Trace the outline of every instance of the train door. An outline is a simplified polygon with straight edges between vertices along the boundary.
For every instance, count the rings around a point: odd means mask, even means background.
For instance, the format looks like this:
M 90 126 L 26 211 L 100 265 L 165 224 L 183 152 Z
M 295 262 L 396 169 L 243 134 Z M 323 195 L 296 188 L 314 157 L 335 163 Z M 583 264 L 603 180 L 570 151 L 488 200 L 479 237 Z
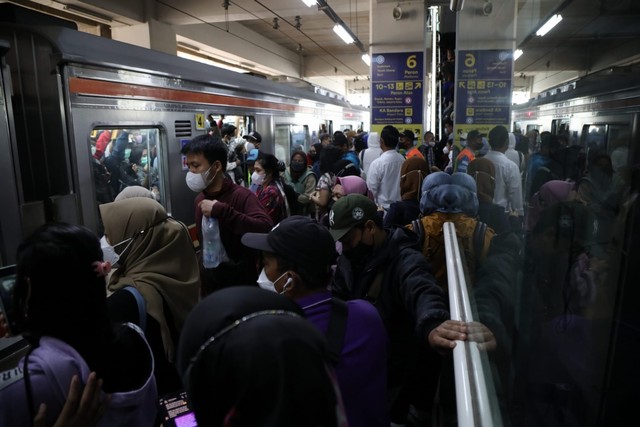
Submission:
M 288 165 L 291 154 L 295 151 L 301 150 L 306 153 L 309 149 L 311 144 L 311 136 L 309 130 L 309 126 L 305 125 L 277 124 L 276 126 L 275 139 L 275 150 L 274 155 Z

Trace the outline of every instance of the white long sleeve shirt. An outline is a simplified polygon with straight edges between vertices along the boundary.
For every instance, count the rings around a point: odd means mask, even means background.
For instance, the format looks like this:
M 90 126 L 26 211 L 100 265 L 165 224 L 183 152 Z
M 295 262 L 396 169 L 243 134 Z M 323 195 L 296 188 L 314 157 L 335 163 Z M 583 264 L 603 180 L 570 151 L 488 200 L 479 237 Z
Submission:
M 519 217 L 524 215 L 521 177 L 518 166 L 501 152 L 491 150 L 484 156 L 494 164 L 495 170 L 495 181 L 494 204 L 504 207 L 506 211 L 515 211 Z
M 394 150 L 389 150 L 384 152 L 376 159 L 371 164 L 368 170 L 366 182 L 374 197 L 375 202 L 384 209 L 388 209 L 391 203 L 401 200 L 400 185 L 400 181 L 401 167 L 405 159 L 402 155 Z

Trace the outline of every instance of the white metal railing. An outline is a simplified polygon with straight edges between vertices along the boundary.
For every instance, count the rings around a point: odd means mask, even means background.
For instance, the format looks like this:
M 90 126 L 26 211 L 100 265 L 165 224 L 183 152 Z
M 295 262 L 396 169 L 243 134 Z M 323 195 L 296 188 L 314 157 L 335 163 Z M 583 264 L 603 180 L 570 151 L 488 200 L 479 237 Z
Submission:
M 495 426 L 494 419 L 489 399 L 489 393 L 486 381 L 485 373 L 477 343 L 472 341 L 458 341 L 453 351 L 458 427 L 491 427 Z M 446 222 L 443 227 L 447 267 L 448 287 L 451 319 L 467 322 L 474 322 L 465 276 L 463 262 L 460 252 L 454 223 Z

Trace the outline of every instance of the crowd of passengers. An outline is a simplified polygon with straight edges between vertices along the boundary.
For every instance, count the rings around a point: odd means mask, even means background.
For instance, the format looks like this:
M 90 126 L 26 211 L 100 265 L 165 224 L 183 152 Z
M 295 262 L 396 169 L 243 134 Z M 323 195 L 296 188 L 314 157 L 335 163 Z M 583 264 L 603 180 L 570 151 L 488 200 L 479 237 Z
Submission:
M 186 226 L 169 215 L 151 190 L 135 185 L 123 187 L 114 201 L 99 206 L 104 228 L 103 237 L 79 225 L 52 222 L 41 227 L 18 247 L 14 319 L 1 318 L 14 333 L 21 333 L 32 346 L 18 365 L 0 378 L 0 425 L 157 426 L 166 422 L 158 406 L 159 397 L 185 390 L 198 426 L 349 426 L 353 427 L 430 426 L 437 413 L 453 426 L 456 418 L 452 350 L 462 341 L 471 341 L 490 356 L 496 392 L 507 411 L 517 406 L 516 377 L 555 385 L 553 374 L 543 367 L 562 352 L 546 353 L 569 328 L 585 328 L 606 297 L 599 289 L 621 231 L 612 227 L 617 217 L 625 215 L 629 177 L 619 161 L 617 170 L 607 153 L 578 150 L 550 134 L 524 138 L 523 156 L 507 154 L 516 148 L 516 136 L 498 125 L 487 136 L 474 131 L 463 137 L 463 147 L 453 156 L 448 137 L 437 143 L 430 131 L 417 148 L 415 134 L 387 126 L 379 133 L 336 132 L 322 135 L 309 151 L 295 150 L 286 162 L 260 150 L 261 136 L 256 132 L 247 135 L 246 163 L 234 160 L 226 136 L 234 132 L 223 126 L 222 131 L 195 137 L 182 148 L 189 169 L 185 185 L 195 192 L 195 220 L 199 245 L 194 246 Z M 443 223 L 455 223 L 477 316 L 473 323 L 450 319 Z M 203 267 L 203 222 L 217 218 L 220 244 L 227 256 L 214 268 Z M 536 349 L 530 366 L 515 364 L 518 352 Z M 525 349 L 518 337 L 528 327 Z M 524 297 L 528 310 L 517 304 Z

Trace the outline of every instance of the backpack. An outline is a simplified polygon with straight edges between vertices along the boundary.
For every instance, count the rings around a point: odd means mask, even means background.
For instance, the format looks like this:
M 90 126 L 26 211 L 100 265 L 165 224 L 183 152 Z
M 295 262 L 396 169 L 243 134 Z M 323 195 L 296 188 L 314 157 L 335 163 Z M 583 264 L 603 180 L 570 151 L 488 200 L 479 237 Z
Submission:
M 467 276 L 473 285 L 475 282 L 476 272 L 478 268 L 486 258 L 491 241 L 495 235 L 494 230 L 485 223 L 462 213 L 446 213 L 437 212 L 415 220 L 405 226 L 416 233 L 419 238 L 419 245 L 423 254 L 431 264 L 434 275 L 438 284 L 446 291 L 448 287 L 443 227 L 444 223 L 449 221 L 455 224 L 457 236 L 461 244 L 460 248 L 464 255 Z

